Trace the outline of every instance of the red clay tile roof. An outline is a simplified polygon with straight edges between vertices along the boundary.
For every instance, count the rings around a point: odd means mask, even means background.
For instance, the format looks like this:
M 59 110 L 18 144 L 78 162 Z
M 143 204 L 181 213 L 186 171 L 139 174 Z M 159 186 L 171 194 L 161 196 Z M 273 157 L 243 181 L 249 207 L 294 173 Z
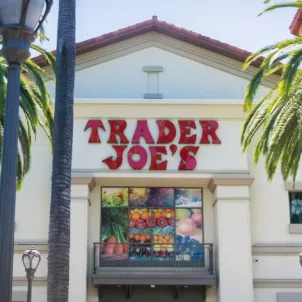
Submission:
M 302 11 L 300 8 L 296 13 L 291 25 L 290 26 L 290 30 L 292 34 L 297 36 L 298 34 L 299 36 L 299 29 L 301 28 L 302 24 Z
M 195 32 L 158 20 L 156 16 L 151 17 L 153 18 L 143 22 L 99 36 L 76 44 L 76 48 L 77 56 L 97 49 L 106 46 L 131 38 L 148 32 L 155 31 L 177 39 L 200 47 L 233 59 L 243 63 L 250 54 L 250 52 L 205 36 Z M 32 59 L 42 67 L 48 65 L 46 61 L 41 55 Z M 252 65 L 258 68 L 262 62 L 262 59 L 257 59 Z M 55 51 L 53 51 L 54 55 Z

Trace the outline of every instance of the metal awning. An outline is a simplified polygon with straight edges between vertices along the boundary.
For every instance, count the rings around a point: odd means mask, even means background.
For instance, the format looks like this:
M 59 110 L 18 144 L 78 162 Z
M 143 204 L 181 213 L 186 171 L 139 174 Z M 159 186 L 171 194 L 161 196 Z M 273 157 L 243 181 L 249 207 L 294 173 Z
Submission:
M 116 285 L 114 284 L 123 285 L 206 285 L 210 286 L 216 284 L 216 278 L 214 274 L 210 273 L 207 268 L 171 268 L 163 267 L 161 268 L 157 267 L 156 269 L 152 268 L 113 268 L 99 267 L 92 276 L 92 281 L 94 286 L 103 285 Z

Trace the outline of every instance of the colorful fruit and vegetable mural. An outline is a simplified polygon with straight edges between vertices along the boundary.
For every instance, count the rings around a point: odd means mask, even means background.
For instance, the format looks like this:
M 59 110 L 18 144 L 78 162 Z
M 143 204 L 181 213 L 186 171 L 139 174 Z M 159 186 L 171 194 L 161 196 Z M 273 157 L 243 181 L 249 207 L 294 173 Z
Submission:
M 102 259 L 111 260 L 122 260 L 128 258 L 128 243 L 127 239 L 128 223 L 128 208 L 102 208 L 101 217 L 101 255 Z
M 126 188 L 103 188 L 102 191 L 102 206 L 105 207 L 127 207 L 128 205 L 128 189 Z
M 123 260 L 127 259 L 130 261 L 144 260 L 161 261 L 184 261 L 203 260 L 204 256 L 203 235 L 203 224 L 202 201 L 201 189 L 148 188 L 132 188 L 120 189 L 114 188 L 110 190 L 103 188 L 106 192 L 105 203 L 102 191 L 101 253 L 102 258 L 108 260 Z M 122 196 L 124 207 L 117 206 L 116 196 Z M 125 195 L 129 196 L 129 202 Z M 185 203 L 184 198 L 188 199 Z
M 129 203 L 130 207 L 149 207 L 147 208 L 156 207 L 174 207 L 174 189 L 170 188 L 130 188 L 130 198 Z
M 152 210 L 145 208 L 129 208 L 129 241 L 130 245 L 129 254 L 129 260 L 147 260 L 152 258 L 152 244 L 151 246 L 152 238 L 152 228 L 154 224 L 152 217 Z
M 175 199 L 176 207 L 194 208 L 202 207 L 202 198 L 200 189 L 175 189 Z
M 203 254 L 203 218 L 201 208 L 197 209 L 176 209 L 176 248 L 175 246 L 176 254 L 176 260 L 180 261 L 203 260 Z
M 147 203 L 149 207 L 174 207 L 174 189 L 170 188 L 150 188 L 149 198 Z

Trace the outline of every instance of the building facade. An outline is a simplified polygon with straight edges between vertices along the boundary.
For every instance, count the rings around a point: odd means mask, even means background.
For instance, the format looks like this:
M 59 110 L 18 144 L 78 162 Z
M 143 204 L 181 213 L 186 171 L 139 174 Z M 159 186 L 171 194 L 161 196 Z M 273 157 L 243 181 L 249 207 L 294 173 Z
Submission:
M 257 61 L 246 71 L 242 71 L 242 63 L 250 53 L 240 49 L 158 20 L 154 17 L 147 21 L 77 44 L 77 54 L 74 119 L 74 142 L 72 172 L 70 278 L 70 302 L 121 301 L 148 301 L 265 302 L 289 302 L 302 301 L 302 270 L 298 262 L 298 255 L 302 250 L 302 173 L 299 177 L 294 191 L 290 182 L 284 183 L 278 174 L 272 183 L 267 181 L 263 162 L 253 165 L 252 152 L 242 153 L 240 143 L 241 126 L 244 119 L 243 100 L 246 87 L 261 62 Z M 26 281 L 21 259 L 22 252 L 33 244 L 41 253 L 42 260 L 36 275 L 33 291 L 33 302 L 46 302 L 47 258 L 47 245 L 51 181 L 51 147 L 41 130 L 32 149 L 32 168 L 21 191 L 17 195 L 13 295 L 13 302 L 26 301 Z M 263 82 L 257 98 L 261 98 L 278 79 L 274 76 Z M 40 57 L 35 61 L 49 72 L 49 67 Z M 54 83 L 48 82 L 48 87 L 53 97 L 55 92 Z

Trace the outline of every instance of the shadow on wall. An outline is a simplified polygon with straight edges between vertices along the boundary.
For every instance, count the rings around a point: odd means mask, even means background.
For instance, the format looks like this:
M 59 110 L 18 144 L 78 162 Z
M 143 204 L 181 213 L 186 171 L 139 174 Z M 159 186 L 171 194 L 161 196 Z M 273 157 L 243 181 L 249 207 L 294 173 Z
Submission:
M 131 286 L 131 296 L 130 300 L 127 300 L 126 295 L 126 288 L 122 286 L 121 287 L 115 286 L 110 287 L 106 286 L 100 288 L 100 302 L 118 302 L 122 301 L 141 302 L 171 302 L 175 301 L 184 302 L 205 302 L 205 297 L 202 301 L 203 293 L 203 288 L 191 286 L 185 287 L 184 286 L 180 287 L 179 292 L 178 300 L 174 300 L 174 291 L 175 287 L 171 286 L 156 286 L 154 289 L 149 286 Z

